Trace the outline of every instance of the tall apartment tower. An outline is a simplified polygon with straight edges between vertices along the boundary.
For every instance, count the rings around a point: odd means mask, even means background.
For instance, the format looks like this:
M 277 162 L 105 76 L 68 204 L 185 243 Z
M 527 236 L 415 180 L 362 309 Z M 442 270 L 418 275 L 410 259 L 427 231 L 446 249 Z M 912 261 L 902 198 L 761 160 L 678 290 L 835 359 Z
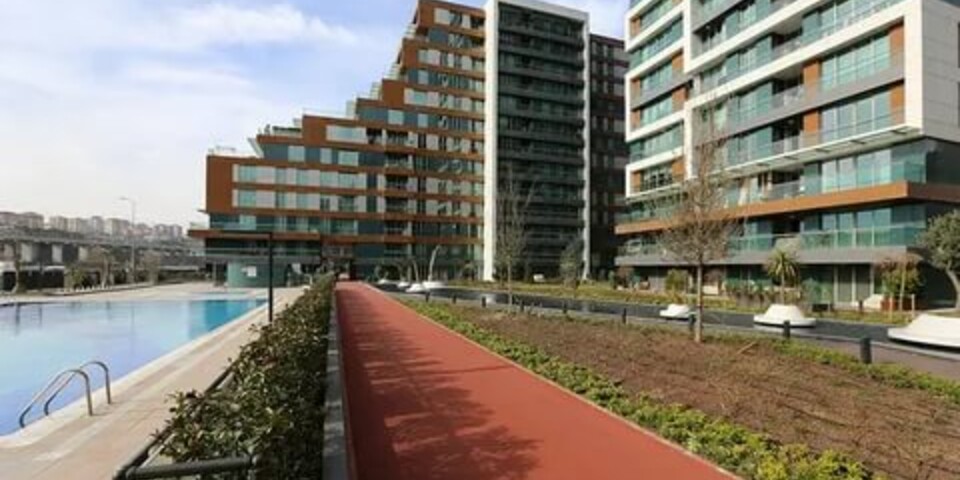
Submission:
M 628 153 L 624 137 L 625 130 L 624 85 L 623 80 L 629 64 L 621 40 L 592 34 L 590 53 L 591 63 L 590 100 L 591 108 L 590 133 L 591 153 L 589 205 L 591 210 L 590 227 L 590 265 L 592 278 L 602 280 L 614 271 L 617 251 L 619 243 L 615 233 L 616 220 L 623 210 L 624 200 L 624 184 L 623 179 Z
M 694 143 L 704 132 L 694 130 L 692 119 L 709 110 L 715 119 L 710 133 L 722 136 L 722 164 L 733 185 L 727 193 L 728 207 L 745 220 L 744 236 L 735 240 L 730 257 L 714 266 L 728 279 L 767 283 L 762 267 L 771 251 L 778 248 L 798 251 L 804 281 L 837 305 L 853 305 L 881 292 L 873 264 L 916 250 L 917 237 L 931 219 L 960 205 L 960 69 L 960 8 L 955 1 L 937 0 L 634 0 L 625 18 L 630 69 L 625 79 L 629 120 L 626 137 L 630 152 L 625 181 L 628 214 L 616 228 L 624 246 L 616 263 L 631 270 L 635 280 L 661 283 L 667 269 L 677 265 L 656 244 L 662 218 L 670 213 L 661 199 L 674 194 L 692 169 Z M 938 273 L 924 266 L 926 302 L 933 303 L 952 294 Z
M 513 184 L 514 201 L 523 202 L 528 242 L 524 265 L 520 266 L 525 275 L 556 272 L 561 254 L 567 245 L 577 239 L 583 242 L 584 260 L 589 265 L 589 212 L 590 120 L 589 19 L 586 13 L 529 0 L 493 0 L 486 4 L 486 118 L 486 131 L 484 217 L 484 259 L 495 259 L 497 254 L 497 223 L 510 221 L 499 217 L 505 184 Z M 486 261 L 482 276 L 488 280 L 494 279 L 495 261 Z
M 530 239 L 524 267 L 529 274 L 555 275 L 560 252 L 576 237 L 585 240 L 584 262 L 590 262 L 591 61 L 587 14 L 531 0 L 491 0 L 483 9 L 433 0 L 420 0 L 388 76 L 376 84 L 368 96 L 351 101 L 342 117 L 305 114 L 289 126 L 266 126 L 252 141 L 254 156 L 214 149 L 207 158 L 207 198 L 208 228 L 191 230 L 191 236 L 204 239 L 208 256 L 226 265 L 227 279 L 233 284 L 263 284 L 264 266 L 265 232 L 273 232 L 280 279 L 292 271 L 309 272 L 322 262 L 332 262 L 362 278 L 378 270 L 424 278 L 431 272 L 441 280 L 461 275 L 492 278 L 496 241 L 496 202 L 507 176 L 531 197 L 526 217 Z M 605 39 L 605 60 L 623 56 L 621 43 Z M 612 268 L 613 246 L 607 245 L 608 268 Z M 615 101 L 615 91 L 605 101 Z

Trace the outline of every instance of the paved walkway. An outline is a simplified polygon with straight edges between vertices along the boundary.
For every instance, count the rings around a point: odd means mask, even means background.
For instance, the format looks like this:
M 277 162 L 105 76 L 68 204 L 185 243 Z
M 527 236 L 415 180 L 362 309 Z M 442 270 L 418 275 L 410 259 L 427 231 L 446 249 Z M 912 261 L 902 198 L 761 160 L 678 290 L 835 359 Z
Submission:
M 346 382 L 352 440 L 358 480 L 503 479 L 646 479 L 725 479 L 730 477 L 705 462 L 617 419 L 422 317 L 386 295 L 359 283 L 344 283 L 337 286 L 338 315 L 343 333 Z

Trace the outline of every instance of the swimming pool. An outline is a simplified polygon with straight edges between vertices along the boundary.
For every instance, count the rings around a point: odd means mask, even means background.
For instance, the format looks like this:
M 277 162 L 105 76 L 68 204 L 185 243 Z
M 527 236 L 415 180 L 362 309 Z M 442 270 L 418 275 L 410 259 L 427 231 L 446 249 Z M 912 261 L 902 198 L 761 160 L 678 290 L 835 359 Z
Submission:
M 234 320 L 265 302 L 255 299 L 233 300 L 209 300 L 101 302 L 39 303 L 0 307 L 0 436 L 19 430 L 18 416 L 25 404 L 58 372 L 66 368 L 72 368 L 93 359 L 104 361 L 111 368 L 112 382 L 167 353 Z M 52 405 L 59 408 L 78 398 L 83 392 L 79 380 Z M 103 385 L 102 372 L 91 368 L 91 382 L 96 389 Z M 104 400 L 99 395 L 95 400 L 98 406 Z M 36 420 L 35 414 L 28 421 Z

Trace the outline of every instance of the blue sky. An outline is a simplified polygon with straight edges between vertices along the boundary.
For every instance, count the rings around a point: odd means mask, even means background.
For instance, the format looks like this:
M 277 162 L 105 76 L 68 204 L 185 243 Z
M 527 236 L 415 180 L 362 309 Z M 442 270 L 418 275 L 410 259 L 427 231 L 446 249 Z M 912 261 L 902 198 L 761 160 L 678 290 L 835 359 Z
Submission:
M 266 124 L 286 124 L 305 109 L 339 113 L 348 99 L 365 92 L 385 72 L 395 56 L 402 33 L 412 17 L 415 0 L 214 1 L 156 0 L 0 0 L 5 25 L 0 31 L 0 136 L 4 143 L 0 166 L 0 210 L 37 211 L 45 214 L 126 216 L 128 207 L 116 198 L 125 195 L 137 199 L 140 218 L 146 221 L 184 223 L 203 220 L 204 157 L 208 147 L 219 145 L 247 148 L 246 139 Z M 628 0 L 563 0 L 555 2 L 590 11 L 595 32 L 621 37 L 621 17 Z M 481 0 L 463 2 L 480 6 Z

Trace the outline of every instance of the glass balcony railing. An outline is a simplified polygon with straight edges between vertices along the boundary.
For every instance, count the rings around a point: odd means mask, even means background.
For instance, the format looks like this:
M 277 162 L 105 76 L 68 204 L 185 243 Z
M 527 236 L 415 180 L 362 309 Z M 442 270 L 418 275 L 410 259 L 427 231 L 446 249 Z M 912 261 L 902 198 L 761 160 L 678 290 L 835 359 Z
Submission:
M 737 108 L 728 110 L 727 121 L 723 128 L 727 130 L 734 129 L 772 111 L 787 107 L 805 99 L 811 94 L 828 91 L 834 88 L 887 71 L 892 67 L 903 65 L 903 55 L 884 55 L 874 57 L 866 61 L 857 62 L 850 67 L 837 71 L 828 77 L 824 77 L 810 84 L 798 85 L 772 95 L 765 101 L 755 101 Z
M 769 17 L 786 6 L 795 2 L 797 0 L 778 0 L 771 3 L 769 7 L 755 13 L 755 20 L 749 21 L 742 21 L 734 27 L 725 27 L 722 32 L 705 40 L 701 40 L 698 48 L 695 48 L 695 55 L 703 54 L 736 35 L 765 18 Z M 715 9 L 721 8 L 725 2 L 714 2 Z M 713 12 L 703 13 L 701 12 L 700 17 Z
M 733 129 L 767 113 L 793 104 L 803 99 L 805 94 L 805 88 L 802 84 L 780 92 L 770 96 L 768 101 L 762 102 L 753 102 L 728 111 L 727 122 L 724 129 Z
M 691 15 L 694 25 L 702 19 L 735 3 L 741 0 L 715 0 L 713 1 L 705 2 L 699 6 L 696 7 L 697 1 L 691 2 L 695 5 L 691 10 Z
M 619 247 L 618 252 L 620 256 L 639 256 L 662 255 L 664 252 L 662 246 L 658 244 L 628 244 L 623 246 Z
M 621 225 L 635 223 L 650 220 L 669 217 L 675 211 L 670 207 L 658 207 L 660 208 L 655 208 L 618 214 L 616 217 L 616 224 Z
M 722 164 L 729 168 L 788 153 L 804 148 L 808 148 L 873 132 L 904 123 L 904 109 L 897 109 L 886 114 L 878 115 L 866 120 L 825 130 L 795 135 L 773 141 L 747 146 L 747 148 L 736 150 L 725 150 L 722 154 L 724 160 Z
M 874 0 L 868 4 L 866 2 L 858 15 L 851 15 L 820 27 L 803 31 L 800 36 L 790 41 L 777 45 L 766 55 L 754 55 L 752 61 L 742 64 L 736 70 L 705 78 L 701 77 L 698 89 L 700 95 L 764 66 L 800 48 L 831 35 L 861 21 L 870 16 L 904 0 Z M 780 4 L 789 4 L 796 0 L 783 0 Z M 710 48 L 702 48 L 698 53 L 705 53 Z M 711 49 L 721 42 L 711 42 Z M 724 40 L 732 36 L 727 34 Z
M 679 3 L 672 0 L 661 0 L 652 7 L 648 9 L 640 16 L 639 27 L 635 31 L 632 27 L 630 37 L 634 38 L 644 32 L 646 28 L 660 20 L 675 7 Z M 640 0 L 632 0 L 630 6 L 633 7 Z
M 778 248 L 792 248 L 802 250 L 814 250 L 848 248 L 875 248 L 916 245 L 918 236 L 924 231 L 924 227 L 921 223 L 895 226 L 842 230 L 811 232 L 792 234 L 747 236 L 736 239 L 732 242 L 732 249 L 739 252 L 768 251 Z
M 918 237 L 924 230 L 923 225 L 901 225 L 897 226 L 790 234 L 745 236 L 731 240 L 730 254 L 753 252 L 768 252 L 778 248 L 810 251 L 847 248 L 877 248 L 915 245 Z M 664 255 L 665 252 L 661 245 L 654 243 L 625 244 L 619 248 L 619 256 L 639 256 Z

